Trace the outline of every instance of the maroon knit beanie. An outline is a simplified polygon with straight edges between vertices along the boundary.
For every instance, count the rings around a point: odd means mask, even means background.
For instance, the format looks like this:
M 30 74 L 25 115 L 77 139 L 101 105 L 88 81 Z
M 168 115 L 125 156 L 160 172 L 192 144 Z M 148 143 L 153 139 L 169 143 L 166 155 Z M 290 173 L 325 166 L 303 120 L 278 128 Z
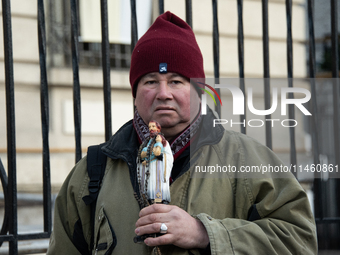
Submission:
M 203 66 L 203 58 L 194 34 L 190 26 L 184 21 L 169 11 L 158 17 L 148 30 L 138 41 L 132 53 L 130 71 L 130 82 L 132 89 L 133 97 L 135 97 L 136 86 L 142 76 L 148 73 L 155 72 L 165 73 L 168 72 L 175 72 L 189 79 L 192 78 L 204 78 L 205 76 Z

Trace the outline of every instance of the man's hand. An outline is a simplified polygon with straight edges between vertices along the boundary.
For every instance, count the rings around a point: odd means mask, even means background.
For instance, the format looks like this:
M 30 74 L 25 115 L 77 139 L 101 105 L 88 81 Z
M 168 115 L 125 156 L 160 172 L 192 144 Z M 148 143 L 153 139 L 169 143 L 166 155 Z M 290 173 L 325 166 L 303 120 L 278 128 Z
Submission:
M 140 217 L 136 223 L 136 227 L 135 234 L 139 235 L 158 233 L 160 232 L 161 223 L 165 223 L 168 229 L 166 234 L 153 238 L 147 238 L 144 242 L 149 246 L 155 246 L 171 244 L 185 249 L 204 248 L 209 244 L 209 238 L 206 230 L 203 224 L 198 220 L 189 215 L 188 213 L 176 206 L 159 204 L 154 204 L 142 209 L 139 214 Z

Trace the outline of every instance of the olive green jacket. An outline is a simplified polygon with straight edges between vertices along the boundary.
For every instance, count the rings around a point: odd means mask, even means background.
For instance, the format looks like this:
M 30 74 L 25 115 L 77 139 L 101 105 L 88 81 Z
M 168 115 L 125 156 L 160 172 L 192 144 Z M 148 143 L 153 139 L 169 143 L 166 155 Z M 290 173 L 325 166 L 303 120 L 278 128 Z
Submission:
M 270 174 L 262 174 L 255 176 L 239 172 L 233 173 L 222 172 L 218 175 L 207 173 L 202 175 L 194 172 L 201 166 L 234 166 L 239 170 L 242 166 L 281 165 L 281 161 L 266 147 L 247 136 L 219 128 L 217 132 L 211 132 L 211 126 L 201 127 L 210 132 L 201 139 L 193 150 L 189 169 L 180 175 L 171 185 L 171 204 L 179 207 L 201 220 L 209 234 L 211 254 L 304 254 L 317 254 L 316 230 L 314 220 L 306 194 L 299 184 L 291 174 L 284 174 L 283 178 L 275 178 Z M 130 147 L 137 140 L 131 121 L 123 126 L 103 149 L 104 153 L 108 156 L 106 169 L 96 207 L 94 237 L 95 247 L 92 254 L 151 254 L 151 249 L 144 244 L 137 244 L 133 242 L 135 226 L 140 208 L 134 196 L 136 185 L 136 175 L 134 174 L 135 150 Z M 89 178 L 87 173 L 86 160 L 82 159 L 69 174 L 62 187 L 56 200 L 53 231 L 50 241 L 50 246 L 47 254 L 80 254 L 75 245 L 81 235 L 85 238 L 85 246 L 89 246 L 91 235 L 90 211 L 81 198 L 89 194 L 88 187 Z M 171 245 L 161 247 L 162 254 L 201 254 L 197 249 L 185 250 Z

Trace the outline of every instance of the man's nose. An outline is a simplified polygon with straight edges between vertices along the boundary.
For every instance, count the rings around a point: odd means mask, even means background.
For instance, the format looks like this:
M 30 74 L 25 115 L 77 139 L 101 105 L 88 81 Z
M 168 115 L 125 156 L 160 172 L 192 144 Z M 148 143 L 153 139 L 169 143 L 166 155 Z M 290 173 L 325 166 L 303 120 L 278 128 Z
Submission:
M 168 81 L 160 81 L 160 83 L 158 87 L 157 95 L 157 99 L 162 100 L 167 100 L 172 99 L 173 96 L 172 93 L 171 89 L 167 82 Z

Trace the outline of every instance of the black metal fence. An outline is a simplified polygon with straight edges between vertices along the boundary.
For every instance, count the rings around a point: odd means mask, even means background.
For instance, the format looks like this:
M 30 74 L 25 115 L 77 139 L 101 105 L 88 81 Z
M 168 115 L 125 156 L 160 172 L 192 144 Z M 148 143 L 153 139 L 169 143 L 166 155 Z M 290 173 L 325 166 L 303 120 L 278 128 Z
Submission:
M 0 233 L 0 247 L 3 242 L 9 242 L 9 254 L 18 254 L 18 241 L 23 240 L 49 238 L 52 228 L 51 202 L 50 165 L 49 138 L 49 121 L 48 80 L 46 68 L 46 42 L 44 0 L 38 0 L 38 28 L 41 87 L 41 115 L 43 146 L 43 196 L 44 218 L 44 231 L 40 233 L 28 234 L 18 234 L 17 195 L 17 186 L 15 118 L 13 59 L 11 13 L 10 0 L 3 0 L 2 5 L 5 69 L 7 139 L 8 177 L 0 159 L 0 176 L 3 189 L 5 205 L 5 214 Z M 319 249 L 339 249 L 339 244 L 335 238 L 339 237 L 340 209 L 338 205 L 337 217 L 329 217 L 323 213 L 326 205 L 325 196 L 325 185 L 320 178 L 315 178 L 313 185 L 315 204 L 315 216 L 318 227 Z M 71 0 L 70 3 L 73 80 L 75 143 L 75 156 L 76 162 L 82 158 L 81 148 L 81 120 L 78 43 L 78 4 L 77 0 Z M 105 137 L 107 141 L 112 136 L 110 66 L 110 50 L 108 32 L 108 19 L 107 0 L 101 0 L 102 49 L 103 85 L 103 90 L 105 109 Z M 332 78 L 339 78 L 338 27 L 338 0 L 331 0 L 331 9 L 330 13 L 332 30 L 331 34 L 332 42 Z M 289 82 L 288 86 L 293 88 L 293 58 L 292 25 L 292 0 L 286 0 L 287 46 L 287 77 Z M 338 79 L 333 79 L 333 109 L 334 115 L 333 119 L 335 164 L 340 165 L 339 114 L 339 88 Z M 240 87 L 244 93 L 245 88 L 244 79 L 244 44 L 243 21 L 243 0 L 237 0 L 238 26 L 238 45 L 239 77 L 242 81 Z M 268 0 L 262 0 L 263 62 L 263 78 L 270 78 L 269 61 L 268 8 Z M 316 78 L 316 72 L 313 7 L 313 0 L 307 0 L 309 36 L 309 78 Z M 314 80 L 311 80 L 312 105 L 311 109 L 313 118 L 312 125 L 312 133 L 314 163 L 318 164 L 320 152 L 319 147 L 317 106 L 317 94 Z M 215 78 L 219 78 L 220 60 L 219 45 L 218 0 L 212 0 L 213 20 L 213 42 L 214 74 Z M 136 0 L 131 0 L 131 48 L 132 50 L 138 39 L 137 33 Z M 292 164 L 296 165 L 295 131 L 293 126 L 290 130 L 290 156 Z M 270 108 L 270 79 L 264 79 L 265 108 Z M 192 27 L 192 0 L 185 0 L 186 20 Z M 272 137 L 270 121 L 266 121 L 266 145 L 272 149 Z M 331 192 L 340 192 L 340 183 L 337 179 L 333 181 L 336 188 Z M 293 105 L 289 105 L 289 119 L 294 119 L 294 112 Z M 158 4 L 160 14 L 164 12 L 164 1 L 160 0 Z M 330 233 L 335 233 L 330 241 L 326 234 Z M 246 133 L 246 128 L 242 127 L 241 132 Z M 241 122 L 247 117 L 242 114 Z M 288 97 L 294 98 L 291 92 Z M 216 108 L 217 112 L 220 112 L 220 108 Z M 270 120 L 270 115 L 265 117 Z

